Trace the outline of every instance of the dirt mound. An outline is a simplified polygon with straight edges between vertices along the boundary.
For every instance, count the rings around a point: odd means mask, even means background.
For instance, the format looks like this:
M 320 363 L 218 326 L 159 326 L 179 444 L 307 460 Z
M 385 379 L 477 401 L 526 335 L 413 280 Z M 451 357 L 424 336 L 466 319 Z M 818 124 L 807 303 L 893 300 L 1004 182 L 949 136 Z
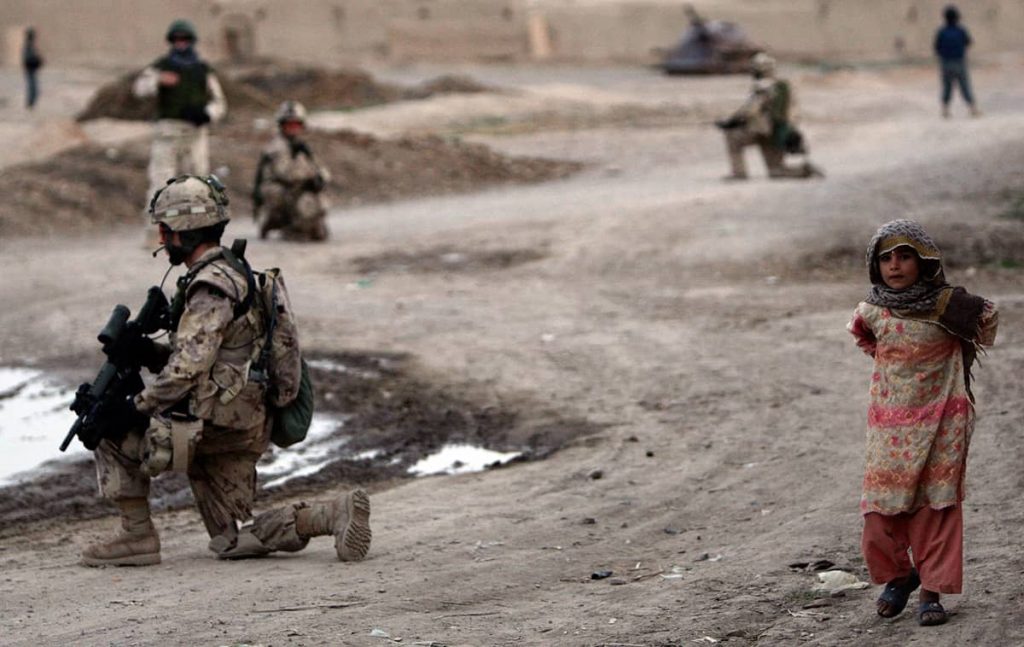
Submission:
M 398 86 L 376 82 L 371 75 L 361 71 L 350 70 L 340 71 L 330 71 L 322 69 L 304 67 L 291 70 L 267 69 L 248 73 L 237 78 L 237 83 L 280 101 L 291 99 L 302 102 L 308 109 L 351 109 L 395 101 L 402 99 L 405 91 Z
M 944 268 L 955 270 L 974 268 L 1024 268 L 1024 220 L 1014 214 L 1007 214 L 1002 218 L 976 223 L 944 223 L 928 224 L 927 228 L 939 245 L 944 257 Z M 862 245 L 846 242 L 807 253 L 795 261 L 791 258 L 767 258 L 757 264 L 758 275 L 766 277 L 772 276 L 801 281 L 836 280 L 836 278 L 862 275 L 866 277 L 864 250 Z M 749 274 L 750 266 L 745 265 L 733 268 L 735 275 Z
M 405 90 L 404 98 L 409 99 L 426 98 L 438 94 L 469 93 L 477 93 L 495 91 L 495 89 L 481 84 L 469 77 L 461 75 L 444 75 L 424 82 L 417 86 Z
M 421 99 L 444 93 L 471 93 L 489 91 L 487 87 L 465 76 L 441 76 L 410 88 L 377 81 L 369 74 L 360 70 L 329 70 L 311 67 L 287 67 L 272 63 L 235 74 L 229 72 L 218 75 L 229 107 L 229 116 L 271 112 L 285 99 L 297 100 L 314 110 L 342 110 L 359 108 L 402 100 Z M 150 120 L 156 117 L 154 100 L 136 98 L 131 92 L 133 81 L 139 73 L 137 69 L 100 88 L 87 106 L 76 118 L 81 121 L 105 117 L 126 120 Z
M 11 167 L 0 174 L 0 191 L 6 196 L 0 207 L 0 236 L 82 232 L 116 223 L 141 222 L 141 211 L 147 186 L 146 171 L 148 152 L 142 144 L 120 149 L 108 149 L 90 143 L 61 153 L 46 161 Z
M 953 223 L 936 227 L 935 238 L 939 240 L 944 257 L 950 260 L 943 263 L 952 267 L 993 266 L 1016 268 L 1024 266 L 1024 221 L 1018 218 L 1007 218 L 1002 220 L 986 222 L 981 224 Z
M 387 140 L 343 130 L 334 134 L 312 133 L 309 139 L 311 147 L 335 178 L 327 193 L 332 204 L 341 205 L 396 199 L 409 196 L 465 192 L 500 183 L 530 183 L 565 177 L 581 169 L 578 163 L 535 158 L 507 157 L 482 146 L 427 136 Z M 139 222 L 147 185 L 146 172 L 149 145 L 138 140 L 118 148 L 84 145 L 59 154 L 45 162 L 9 167 L 0 177 L 0 191 L 8 197 L 0 204 L 0 236 L 87 231 L 101 225 Z M 235 218 L 250 216 L 249 200 L 259 152 L 267 137 L 237 125 L 214 129 L 211 139 L 211 169 L 227 169 L 224 179 L 234 200 Z
M 79 122 L 102 118 L 149 121 L 156 118 L 156 104 L 151 98 L 141 99 L 134 96 L 132 92 L 132 85 L 140 70 L 136 70 L 120 77 L 116 80 L 103 86 L 98 90 L 82 112 L 76 118 Z M 272 97 L 264 94 L 257 89 L 227 78 L 219 78 L 230 110 L 242 113 L 265 112 L 273 110 L 278 104 Z
M 258 497 L 263 503 L 346 483 L 370 484 L 411 478 L 407 468 L 449 443 L 465 443 L 499 451 L 522 451 L 520 460 L 543 459 L 575 437 L 594 431 L 594 426 L 582 420 L 564 420 L 553 414 L 539 417 L 532 412 L 532 422 L 522 421 L 517 410 L 490 404 L 472 394 L 472 388 L 460 387 L 456 396 L 450 389 L 430 383 L 427 378 L 418 375 L 408 357 L 390 354 L 345 353 L 311 357 L 311 372 L 316 386 L 317 412 L 345 414 L 345 424 L 332 433 L 347 440 L 337 445 L 315 473 L 294 478 L 274 487 L 261 490 Z M 65 464 L 28 483 L 0 489 L 0 537 L 15 534 L 17 524 L 46 519 L 92 518 L 114 513 L 113 505 L 97 497 L 93 461 L 89 459 Z M 169 474 L 153 481 L 152 501 L 159 510 L 191 505 L 192 500 L 186 478 L 179 474 Z M 302 444 L 293 449 L 278 451 L 303 452 Z M 537 407 L 524 404 L 524 409 L 535 411 Z
M 370 201 L 385 201 L 408 196 L 466 192 L 488 185 L 507 183 L 530 183 L 565 177 L 579 170 L 582 164 L 545 159 L 503 156 L 482 145 L 465 143 L 432 136 L 413 136 L 389 140 L 351 131 L 340 131 L 332 133 L 312 133 L 308 140 L 319 162 L 330 170 L 334 179 L 328 190 L 330 201 L 336 205 L 358 204 Z M 226 165 L 232 170 L 226 184 L 234 195 L 249 196 L 260 149 L 266 136 L 256 136 L 247 128 L 232 127 L 220 129 L 211 146 L 216 156 L 210 166 Z
M 359 273 L 366 274 L 388 272 L 437 273 L 464 272 L 476 272 L 497 269 L 505 269 L 547 257 L 546 251 L 527 248 L 482 250 L 478 249 L 463 249 L 452 246 L 441 246 L 418 252 L 396 250 L 372 256 L 353 258 L 352 263 Z

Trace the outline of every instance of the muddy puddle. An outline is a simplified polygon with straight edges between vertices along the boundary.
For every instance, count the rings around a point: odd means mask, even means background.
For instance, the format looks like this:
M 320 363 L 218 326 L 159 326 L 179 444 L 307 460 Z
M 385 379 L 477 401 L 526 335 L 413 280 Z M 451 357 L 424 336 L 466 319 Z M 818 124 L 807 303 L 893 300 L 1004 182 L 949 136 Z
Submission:
M 306 441 L 286 450 L 272 447 L 259 463 L 258 508 L 275 499 L 308 494 L 343 483 L 384 487 L 411 478 L 439 474 L 455 474 L 494 468 L 516 462 L 545 458 L 576 436 L 592 432 L 595 428 L 584 420 L 568 420 L 524 400 L 502 396 L 500 406 L 488 403 L 489 398 L 472 396 L 472 386 L 449 387 L 435 384 L 419 372 L 412 357 L 364 352 L 312 356 L 309 361 L 317 393 L 317 413 Z M 57 450 L 74 417 L 67 409 L 75 389 L 38 369 L 0 368 L 0 531 L 0 537 L 15 532 L 19 524 L 47 519 L 85 519 L 113 513 L 113 506 L 97 497 L 93 457 L 75 440 L 66 455 Z M 151 498 L 157 510 L 187 506 L 193 502 L 185 477 L 167 473 L 154 480 Z

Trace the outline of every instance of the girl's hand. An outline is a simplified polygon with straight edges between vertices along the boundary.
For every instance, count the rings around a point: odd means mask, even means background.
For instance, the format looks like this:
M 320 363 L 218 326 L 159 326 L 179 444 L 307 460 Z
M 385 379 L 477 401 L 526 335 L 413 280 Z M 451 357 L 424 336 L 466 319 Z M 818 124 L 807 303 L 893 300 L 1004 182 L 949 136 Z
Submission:
M 853 318 L 847 327 L 848 331 L 855 336 L 857 345 L 866 354 L 872 357 L 876 356 L 877 340 L 873 332 L 867 325 L 865 321 L 859 314 L 855 314 Z
M 993 345 L 995 340 L 998 324 L 998 311 L 993 303 L 986 300 L 985 305 L 979 323 L 978 343 L 982 345 L 989 346 Z

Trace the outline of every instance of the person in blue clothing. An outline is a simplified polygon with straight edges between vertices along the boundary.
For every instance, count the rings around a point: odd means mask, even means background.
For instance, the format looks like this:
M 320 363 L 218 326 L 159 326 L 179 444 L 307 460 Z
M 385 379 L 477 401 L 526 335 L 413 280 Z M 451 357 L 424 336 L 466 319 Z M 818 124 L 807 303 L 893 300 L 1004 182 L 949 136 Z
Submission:
M 33 109 L 38 97 L 38 82 L 37 78 L 38 70 L 43 66 L 43 60 L 36 47 L 35 31 L 32 27 L 25 30 L 24 42 L 22 52 L 22 66 L 24 70 L 26 81 L 26 108 Z
M 967 48 L 973 43 L 969 33 L 960 23 L 960 13 L 956 6 L 950 4 L 944 11 L 945 25 L 938 30 L 935 40 L 934 49 L 939 58 L 942 84 L 942 113 L 947 119 L 950 115 L 950 103 L 954 82 L 959 86 L 962 97 L 968 105 L 972 116 L 979 116 L 980 112 L 974 100 L 968 70 L 966 56 Z

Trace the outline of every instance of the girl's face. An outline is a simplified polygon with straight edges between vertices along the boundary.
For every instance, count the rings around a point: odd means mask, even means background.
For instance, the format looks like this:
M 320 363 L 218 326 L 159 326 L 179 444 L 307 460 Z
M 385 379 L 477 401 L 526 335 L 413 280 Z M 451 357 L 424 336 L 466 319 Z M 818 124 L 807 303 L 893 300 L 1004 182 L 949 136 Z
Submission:
M 912 248 L 907 246 L 902 246 L 878 256 L 879 267 L 884 283 L 892 290 L 902 290 L 910 287 L 916 283 L 920 273 L 918 256 Z

